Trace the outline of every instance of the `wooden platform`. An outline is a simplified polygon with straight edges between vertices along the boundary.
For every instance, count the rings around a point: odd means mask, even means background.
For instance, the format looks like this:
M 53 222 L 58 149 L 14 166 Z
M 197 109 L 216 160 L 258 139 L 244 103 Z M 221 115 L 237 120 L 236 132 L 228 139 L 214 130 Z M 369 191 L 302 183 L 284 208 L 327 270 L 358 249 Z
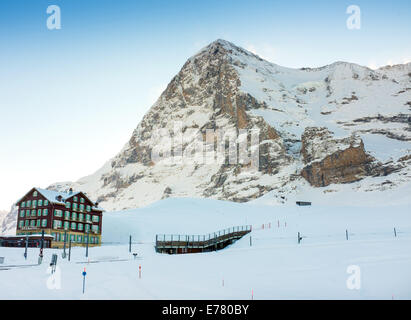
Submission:
M 246 226 L 239 226 L 226 229 L 205 235 L 156 235 L 156 243 L 155 248 L 158 253 L 178 254 L 193 253 L 216 251 L 222 249 L 251 232 L 252 228 L 251 224 Z

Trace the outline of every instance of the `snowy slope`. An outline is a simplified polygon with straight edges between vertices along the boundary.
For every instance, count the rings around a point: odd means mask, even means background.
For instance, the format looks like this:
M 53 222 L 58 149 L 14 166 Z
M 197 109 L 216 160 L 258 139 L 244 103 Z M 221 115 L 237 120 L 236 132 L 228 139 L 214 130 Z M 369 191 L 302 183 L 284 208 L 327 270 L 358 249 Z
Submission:
M 85 259 L 85 248 L 73 248 L 71 263 L 61 259 L 61 250 L 45 249 L 45 262 L 40 266 L 2 270 L 9 265 L 28 265 L 37 263 L 38 249 L 30 249 L 27 262 L 23 258 L 23 249 L 0 248 L 0 256 L 6 256 L 5 264 L 0 266 L 0 299 L 30 299 L 34 296 L 40 299 L 251 299 L 251 291 L 256 299 L 411 299 L 411 254 L 409 249 L 411 244 L 411 222 L 408 205 L 391 205 L 387 207 L 372 207 L 367 200 L 361 206 L 332 205 L 322 202 L 323 197 L 311 195 L 315 204 L 311 207 L 298 207 L 294 205 L 274 206 L 257 203 L 241 204 L 225 201 L 194 199 L 167 199 L 144 208 L 105 214 L 103 229 L 103 247 L 90 249 L 90 263 Z M 253 232 L 226 249 L 217 252 L 174 256 L 154 253 L 155 233 L 203 234 L 242 224 L 253 224 Z M 58 263 L 61 288 L 56 290 L 47 288 L 47 264 L 56 251 L 59 255 Z M 346 268 L 353 265 L 358 266 L 361 272 L 361 290 L 349 290 L 346 285 L 349 275 Z M 128 237 L 131 233 L 133 237 L 132 252 L 138 252 L 137 260 L 128 251 Z M 86 293 L 82 294 L 82 273 L 84 266 L 87 270 Z M 302 244 L 297 245 L 297 231 L 303 236 Z M 352 192 L 354 204 L 362 199 Z M 141 264 L 143 278 L 139 279 L 138 268 Z M 349 232 L 349 241 L 345 237 L 346 228 Z M 392 233 L 395 226 L 397 231 L 397 237 Z

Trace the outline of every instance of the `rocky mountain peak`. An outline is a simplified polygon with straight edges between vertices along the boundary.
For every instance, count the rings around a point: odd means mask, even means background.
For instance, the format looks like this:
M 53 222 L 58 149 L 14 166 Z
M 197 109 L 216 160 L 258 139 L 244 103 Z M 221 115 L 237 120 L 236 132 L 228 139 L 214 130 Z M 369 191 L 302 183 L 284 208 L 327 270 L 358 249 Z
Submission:
M 275 65 L 227 41 L 218 39 L 199 51 L 188 60 L 140 122 L 119 154 L 108 161 L 98 172 L 73 183 L 56 183 L 49 188 L 62 191 L 71 187 L 86 192 L 107 210 L 119 210 L 140 207 L 167 197 L 205 197 L 242 202 L 249 201 L 265 195 L 274 199 L 281 193 L 281 199 L 303 187 L 315 188 L 344 183 L 349 184 L 359 192 L 373 185 L 372 190 L 384 190 L 389 185 L 393 187 L 409 182 L 411 177 L 411 123 L 411 64 L 374 70 L 351 63 L 339 62 L 324 67 L 295 69 Z M 232 158 L 238 160 L 240 152 L 240 131 L 247 133 L 245 154 L 258 163 L 255 170 L 252 161 L 228 161 Z M 234 133 L 234 140 L 225 135 L 222 157 L 216 162 L 219 132 Z M 258 132 L 257 145 L 251 146 L 252 132 Z M 389 184 L 377 179 L 391 174 Z M 234 141 L 235 148 L 229 149 L 230 142 Z M 385 153 L 390 153 L 390 159 L 386 159 Z M 253 159 L 256 149 L 258 157 Z M 371 178 L 378 182 L 368 182 Z

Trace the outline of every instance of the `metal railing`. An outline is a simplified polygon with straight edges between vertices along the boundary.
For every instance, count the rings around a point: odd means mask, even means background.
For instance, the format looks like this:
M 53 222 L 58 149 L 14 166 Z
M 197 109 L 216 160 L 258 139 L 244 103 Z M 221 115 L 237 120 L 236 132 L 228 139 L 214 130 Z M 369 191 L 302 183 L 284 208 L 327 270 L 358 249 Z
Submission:
M 205 249 L 209 247 L 215 246 L 221 243 L 226 242 L 232 240 L 236 240 L 242 237 L 247 233 L 251 232 L 252 228 L 251 224 L 246 226 L 238 226 L 221 230 L 216 232 L 210 233 L 206 235 L 168 235 L 162 234 L 156 235 L 156 249 L 181 248 L 194 248 Z

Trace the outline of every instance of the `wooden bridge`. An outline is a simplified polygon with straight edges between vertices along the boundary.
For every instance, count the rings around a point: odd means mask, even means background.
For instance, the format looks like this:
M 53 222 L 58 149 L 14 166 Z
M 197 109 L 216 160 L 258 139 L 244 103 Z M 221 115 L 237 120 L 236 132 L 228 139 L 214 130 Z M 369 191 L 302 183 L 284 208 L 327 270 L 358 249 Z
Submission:
M 205 252 L 214 251 L 222 249 L 251 232 L 252 228 L 251 224 L 246 226 L 239 226 L 226 229 L 205 235 L 156 235 L 156 243 L 155 248 L 157 253 L 179 254 Z

